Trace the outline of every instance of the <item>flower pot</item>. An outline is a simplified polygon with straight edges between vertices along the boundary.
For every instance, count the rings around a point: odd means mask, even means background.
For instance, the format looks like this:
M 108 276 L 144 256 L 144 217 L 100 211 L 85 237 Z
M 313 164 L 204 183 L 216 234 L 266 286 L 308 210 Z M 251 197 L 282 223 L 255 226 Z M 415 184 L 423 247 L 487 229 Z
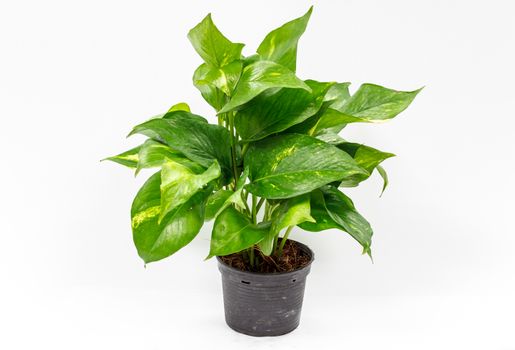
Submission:
M 307 275 L 310 270 L 310 266 L 314 259 L 314 254 L 306 245 L 296 242 L 299 248 L 310 257 L 309 263 L 300 269 L 289 272 L 271 273 L 259 273 L 242 271 L 226 264 L 218 257 L 218 264 L 222 277 L 225 317 L 227 325 L 238 332 L 253 336 L 276 336 L 288 333 L 298 327 L 299 323 Z

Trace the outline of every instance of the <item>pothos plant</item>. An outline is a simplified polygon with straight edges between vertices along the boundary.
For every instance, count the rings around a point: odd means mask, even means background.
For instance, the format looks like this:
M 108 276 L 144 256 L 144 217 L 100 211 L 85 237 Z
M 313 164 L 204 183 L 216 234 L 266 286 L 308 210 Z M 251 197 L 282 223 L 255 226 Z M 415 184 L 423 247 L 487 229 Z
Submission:
M 279 258 L 289 233 L 296 225 L 307 231 L 320 231 L 334 228 L 348 233 L 361 245 L 365 254 L 371 255 L 372 228 L 342 189 L 356 186 L 377 171 L 384 181 L 383 191 L 389 181 L 380 163 L 395 155 L 362 144 L 345 140 L 338 135 L 349 123 L 376 123 L 391 119 L 407 108 L 419 91 L 396 91 L 372 84 L 363 84 L 351 96 L 348 82 L 324 82 L 300 79 L 296 74 L 297 45 L 312 13 L 311 8 L 305 15 L 289 22 L 269 33 L 258 47 L 255 55 L 243 56 L 242 51 L 244 44 L 232 42 L 221 33 L 208 15 L 188 33 L 188 38 L 203 61 L 193 74 L 193 82 L 204 98 L 215 109 L 218 123 L 212 125 L 202 116 L 192 113 L 186 103 L 175 104 L 165 113 L 136 126 L 128 135 L 141 134 L 149 137 L 144 143 L 128 151 L 108 159 L 139 171 L 145 168 L 158 168 L 137 193 L 131 208 L 131 222 L 134 242 L 140 257 L 147 263 L 167 258 L 192 241 L 206 221 L 214 220 L 208 258 L 243 252 L 251 267 L 263 256 Z

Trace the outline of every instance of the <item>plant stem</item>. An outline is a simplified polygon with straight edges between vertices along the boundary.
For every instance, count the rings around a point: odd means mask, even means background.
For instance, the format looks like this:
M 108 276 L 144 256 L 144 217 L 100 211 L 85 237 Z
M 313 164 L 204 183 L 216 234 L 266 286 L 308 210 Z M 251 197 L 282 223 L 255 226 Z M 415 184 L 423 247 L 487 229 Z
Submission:
M 244 157 L 249 147 L 249 143 L 245 143 L 242 148 L 242 158 Z
M 278 256 L 281 256 L 283 251 L 284 246 L 288 238 L 288 237 L 294 226 L 289 226 L 286 231 L 283 237 L 282 238 L 281 242 L 279 246 L 278 252 Z
M 256 210 L 256 214 L 260 211 L 261 207 L 264 202 L 265 198 L 260 198 L 260 199 L 257 205 Z
M 277 234 L 274 239 L 273 245 L 272 252 L 275 252 L 276 251 L 278 242 L 279 234 Z
M 258 211 L 256 203 L 257 203 L 257 198 L 256 196 L 252 194 L 252 220 L 255 225 L 257 222 L 257 213 Z
M 231 148 L 232 164 L 234 180 L 234 185 L 233 190 L 236 190 L 236 183 L 238 179 L 238 171 L 236 161 L 236 144 L 237 140 L 235 135 L 234 126 L 234 116 L 233 112 L 229 112 L 227 115 L 229 124 L 229 128 L 231 140 Z
M 253 213 L 249 207 L 248 202 L 247 204 L 247 200 L 244 195 L 242 195 L 242 199 L 245 207 L 246 213 L 247 211 L 247 215 L 252 216 L 254 215 L 251 213 Z
M 268 201 L 265 201 L 265 207 L 264 212 L 263 221 L 267 221 L 269 218 L 269 212 L 270 206 Z
M 249 248 L 249 258 L 250 264 L 253 268 L 254 267 L 255 259 L 254 248 L 253 246 Z

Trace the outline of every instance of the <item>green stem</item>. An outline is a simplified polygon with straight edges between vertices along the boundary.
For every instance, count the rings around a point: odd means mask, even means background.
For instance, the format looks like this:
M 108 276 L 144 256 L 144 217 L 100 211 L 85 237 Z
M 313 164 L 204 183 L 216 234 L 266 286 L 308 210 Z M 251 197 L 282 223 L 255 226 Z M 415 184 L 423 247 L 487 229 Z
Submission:
M 238 179 L 238 171 L 236 161 L 236 146 L 237 140 L 235 135 L 234 126 L 234 115 L 231 111 L 226 115 L 228 116 L 229 128 L 231 140 L 231 151 L 233 170 L 234 181 L 234 185 L 233 189 L 236 190 L 236 183 Z
M 254 267 L 255 259 L 254 248 L 253 246 L 249 248 L 249 259 L 251 267 Z
M 294 226 L 289 226 L 286 231 L 283 237 L 279 246 L 278 255 L 279 256 L 281 256 L 283 251 L 284 246 L 288 238 L 288 237 Z
M 242 148 L 242 158 L 244 157 L 249 147 L 249 143 L 245 143 Z
M 279 234 L 277 234 L 274 238 L 273 246 L 272 251 L 273 252 L 275 252 L 276 251 L 278 242 Z
M 270 211 L 270 205 L 267 200 L 266 202 L 265 200 L 265 213 L 263 215 L 263 221 L 267 221 L 269 219 Z
M 255 225 L 257 222 L 257 212 L 258 214 L 257 205 L 257 198 L 256 196 L 252 194 L 252 220 Z
M 256 206 L 257 198 L 256 196 L 252 194 L 251 216 L 252 221 L 255 225 L 257 222 L 257 215 Z M 253 246 L 249 248 L 249 259 L 251 267 L 255 267 L 255 253 L 254 246 Z
M 265 199 L 266 198 L 260 198 L 260 199 L 257 204 L 256 210 L 256 214 L 259 213 L 259 212 L 261 208 L 263 203 L 264 203 Z
M 247 200 L 245 197 L 245 196 L 242 195 L 242 199 L 247 213 L 247 215 L 251 216 L 253 215 L 251 210 L 248 205 Z

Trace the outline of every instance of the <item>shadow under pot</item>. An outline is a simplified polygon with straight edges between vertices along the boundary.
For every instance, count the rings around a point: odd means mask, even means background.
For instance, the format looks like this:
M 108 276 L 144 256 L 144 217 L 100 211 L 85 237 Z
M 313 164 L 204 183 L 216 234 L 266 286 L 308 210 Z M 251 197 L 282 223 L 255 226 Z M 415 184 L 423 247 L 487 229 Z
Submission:
M 253 336 L 276 336 L 288 333 L 298 327 L 299 323 L 305 288 L 306 278 L 310 271 L 310 266 L 314 259 L 314 254 L 308 246 L 295 241 L 299 249 L 309 257 L 309 262 L 301 268 L 290 272 L 260 273 L 244 271 L 227 265 L 221 258 L 217 256 L 218 264 L 222 277 L 223 296 L 226 322 L 229 327 L 238 332 Z

